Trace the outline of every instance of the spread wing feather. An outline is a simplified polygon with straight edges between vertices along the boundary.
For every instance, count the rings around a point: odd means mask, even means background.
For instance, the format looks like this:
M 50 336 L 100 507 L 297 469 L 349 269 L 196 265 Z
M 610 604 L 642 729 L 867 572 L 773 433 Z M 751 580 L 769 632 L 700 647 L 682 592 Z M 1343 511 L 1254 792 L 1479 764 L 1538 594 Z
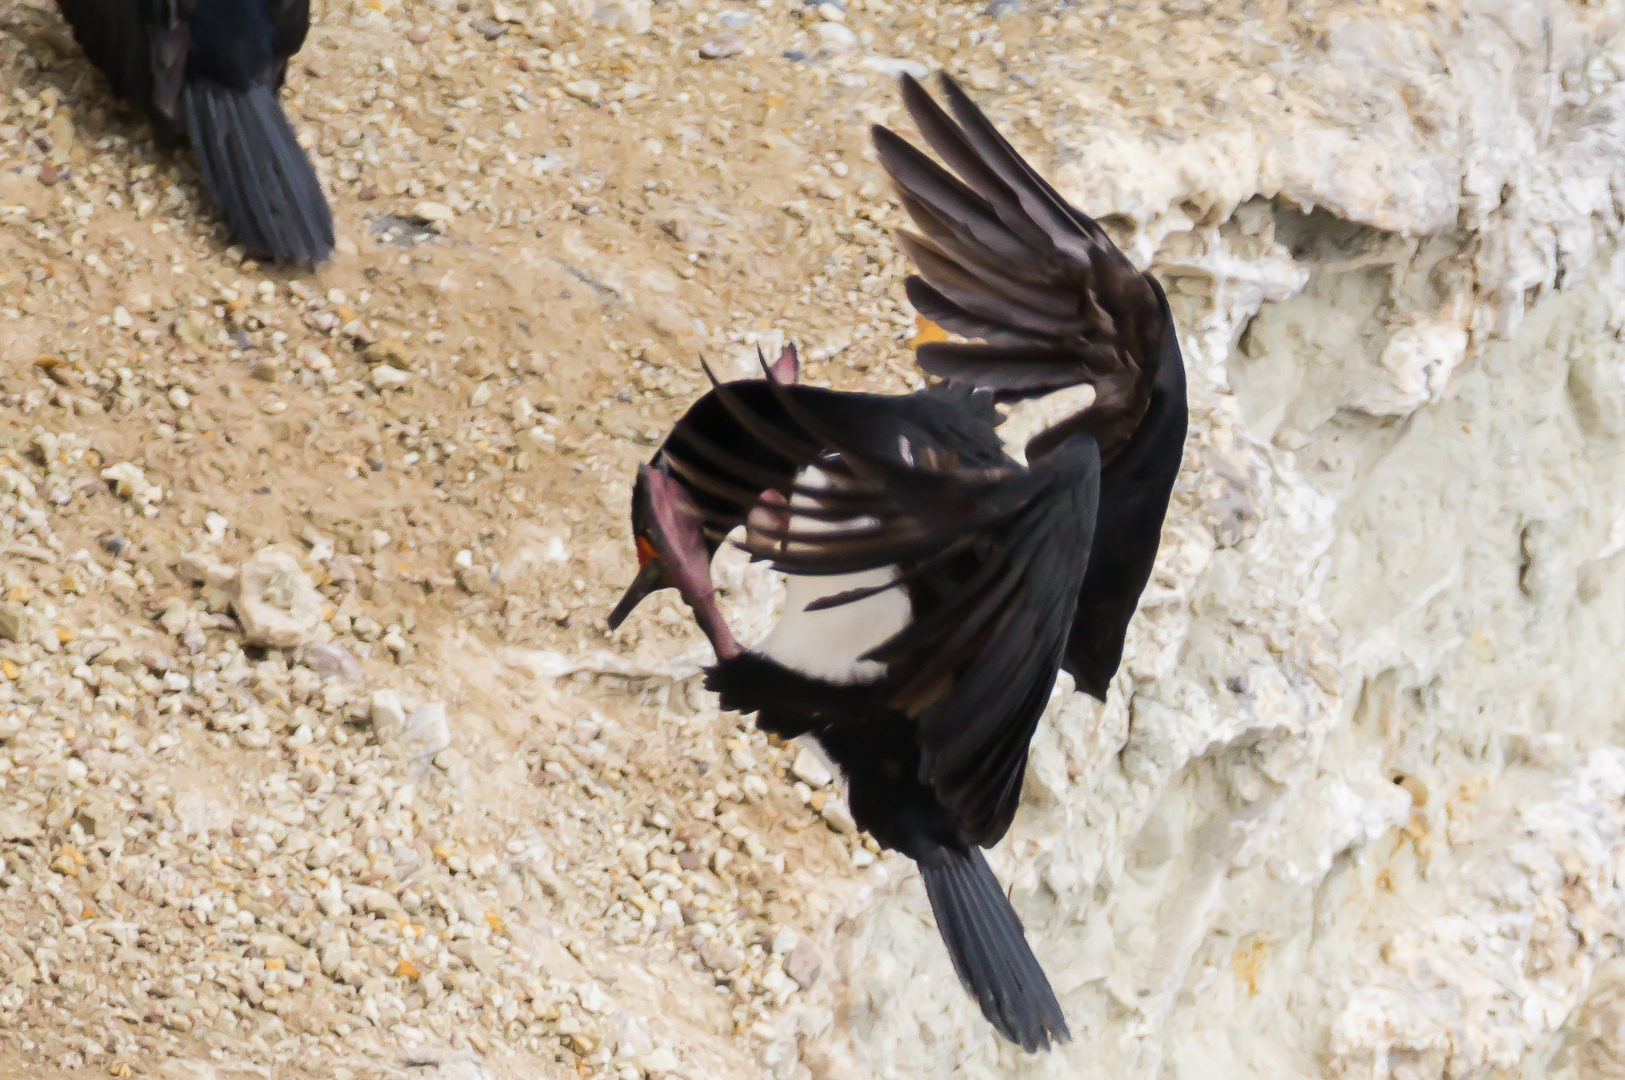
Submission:
M 902 77 L 903 99 L 921 134 L 947 168 L 884 128 L 873 129 L 877 150 L 920 234 L 900 232 L 899 243 L 919 269 L 905 284 L 907 296 L 921 314 L 974 344 L 930 344 L 917 353 L 922 370 L 950 382 L 988 388 L 1004 400 L 1044 394 L 1069 385 L 1091 384 L 1098 394 L 1084 421 L 1028 449 L 1046 453 L 1081 428 L 1094 434 L 1107 461 L 1128 441 L 1148 406 L 1164 327 L 1152 285 L 1112 243 L 1098 223 L 1067 203 L 1016 151 L 950 77 L 940 80 L 952 116 L 912 77 Z
M 781 480 L 747 517 L 743 549 L 790 575 L 829 575 L 895 566 L 899 578 L 886 588 L 907 587 L 914 610 L 909 626 L 867 654 L 887 667 L 884 690 L 891 706 L 914 721 L 922 753 L 921 778 L 955 816 L 965 842 L 987 844 L 1002 836 L 1015 812 L 1031 734 L 1048 700 L 1064 647 L 1090 547 L 1100 470 L 1099 449 L 1084 437 L 1033 466 L 969 468 L 922 453 L 915 464 L 866 452 L 852 419 L 827 399 L 815 410 L 791 388 L 776 388 L 773 414 L 724 384 L 712 391 L 741 426 L 774 452 L 817 468 L 825 483 Z M 749 463 L 675 432 L 670 445 L 674 471 L 704 490 L 739 492 L 771 478 Z M 833 606 L 882 591 L 873 587 L 825 599 L 819 607 Z

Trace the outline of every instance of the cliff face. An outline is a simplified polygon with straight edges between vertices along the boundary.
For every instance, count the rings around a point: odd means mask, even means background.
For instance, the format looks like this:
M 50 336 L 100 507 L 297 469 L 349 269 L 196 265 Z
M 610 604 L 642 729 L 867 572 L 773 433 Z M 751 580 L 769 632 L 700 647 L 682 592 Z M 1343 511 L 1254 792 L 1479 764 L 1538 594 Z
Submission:
M 1088 51 L 1056 55 L 1050 75 L 1090 121 L 1062 134 L 1061 189 L 1091 211 L 1111 210 L 1170 289 L 1191 378 L 1193 427 L 1155 578 L 1132 629 L 1125 669 L 1103 707 L 1061 685 L 1034 746 L 1023 813 L 993 857 L 1072 1021 L 1074 1043 L 1047 1057 L 1026 1058 L 998 1045 L 959 990 L 939 949 L 919 880 L 895 859 L 870 870 L 878 889 L 836 939 L 845 985 L 844 1017 L 808 1058 L 892 1076 L 1245 1077 L 1625 1076 L 1619 947 L 1625 831 L 1625 749 L 1617 732 L 1625 624 L 1625 258 L 1617 252 L 1625 158 L 1625 52 L 1618 5 L 1490 2 L 1452 10 L 1349 6 L 1318 18 L 1302 49 L 1272 52 L 1251 39 L 1261 25 L 1205 6 L 1189 13 L 1212 31 L 1194 53 L 1171 48 L 1162 77 L 1189 63 L 1161 117 L 1117 120 L 1109 80 L 1092 81 Z M 1228 97 L 1199 121 L 1180 103 L 1218 88 Z
M 0 1078 L 158 1073 L 197 1080 L 346 1076 L 437 1080 L 1034 1077 L 1128 1080 L 1625 1077 L 1625 962 L 1619 961 L 1625 742 L 1616 732 L 1625 640 L 1625 256 L 1619 245 L 1625 154 L 1625 3 L 1213 0 L 728 2 L 717 0 L 323 0 L 282 99 L 329 192 L 340 236 L 333 262 L 307 274 L 255 268 L 219 234 L 189 155 L 165 153 L 87 64 L 49 0 L 0 0 Z M 917 384 L 895 202 L 866 142 L 873 121 L 907 132 L 894 78 L 952 69 L 1023 152 L 1165 280 L 1180 323 L 1194 406 L 1185 469 L 1123 671 L 1103 706 L 1060 687 L 1033 748 L 1024 808 L 993 861 L 1063 999 L 1075 1040 L 1039 1058 L 1002 1046 L 958 987 L 911 864 L 864 844 L 816 758 L 718 712 L 693 675 L 709 652 L 669 593 L 609 635 L 602 620 L 636 570 L 626 510 L 634 471 L 706 385 L 695 357 L 737 374 L 794 340 L 813 383 L 895 393 Z M 753 641 L 770 625 L 776 583 L 731 553 L 719 568 L 736 634 Z M 283 607 L 300 644 L 269 649 L 265 608 Z

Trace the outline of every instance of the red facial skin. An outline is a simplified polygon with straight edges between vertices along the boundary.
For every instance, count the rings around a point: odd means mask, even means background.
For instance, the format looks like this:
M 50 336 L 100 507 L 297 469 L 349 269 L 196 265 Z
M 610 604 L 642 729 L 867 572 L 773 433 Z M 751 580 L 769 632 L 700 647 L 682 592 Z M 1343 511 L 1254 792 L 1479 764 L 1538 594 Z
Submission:
M 710 558 L 700 527 L 700 515 L 679 483 L 657 470 L 644 466 L 644 480 L 648 491 L 653 528 L 648 537 L 638 537 L 638 554 L 641 564 L 657 558 L 669 583 L 676 588 L 693 611 L 699 625 L 710 641 L 719 659 L 731 659 L 742 651 L 717 607 L 710 577 Z

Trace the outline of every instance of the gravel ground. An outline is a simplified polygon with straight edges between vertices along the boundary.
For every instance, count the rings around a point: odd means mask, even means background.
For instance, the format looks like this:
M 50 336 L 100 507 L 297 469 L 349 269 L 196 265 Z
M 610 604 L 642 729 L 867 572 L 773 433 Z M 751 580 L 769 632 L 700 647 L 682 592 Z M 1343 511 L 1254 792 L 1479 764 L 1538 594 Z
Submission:
M 697 354 L 739 371 L 787 338 L 802 345 L 808 378 L 829 385 L 906 389 L 913 320 L 887 230 L 900 219 L 867 149 L 867 123 L 897 121 L 893 75 L 950 66 L 1046 168 L 1055 163 L 1035 134 L 1075 132 L 1088 119 L 1076 86 L 1039 91 L 1032 42 L 1074 55 L 1119 116 L 1240 106 L 1196 94 L 1172 105 L 1128 73 L 1148 64 L 1172 72 L 1207 39 L 1173 4 L 1128 29 L 1104 8 L 1021 12 L 1020 6 L 697 2 L 322 4 L 283 99 L 331 192 L 340 239 L 333 263 L 310 275 L 258 267 L 227 247 L 189 157 L 158 151 L 145 124 L 110 98 L 47 0 L 0 0 L 0 940 L 0 1069 L 11 1075 L 386 1078 L 837 1076 L 814 1045 L 840 1009 L 822 948 L 874 861 L 817 759 L 719 715 L 691 677 L 702 642 L 670 601 L 607 636 L 602 619 L 634 569 L 625 513 L 630 474 L 701 387 Z M 773 583 L 732 567 L 730 598 L 746 622 L 770 610 Z M 1297 24 L 1282 15 L 1279 42 L 1230 40 L 1229 49 L 1296 49 Z

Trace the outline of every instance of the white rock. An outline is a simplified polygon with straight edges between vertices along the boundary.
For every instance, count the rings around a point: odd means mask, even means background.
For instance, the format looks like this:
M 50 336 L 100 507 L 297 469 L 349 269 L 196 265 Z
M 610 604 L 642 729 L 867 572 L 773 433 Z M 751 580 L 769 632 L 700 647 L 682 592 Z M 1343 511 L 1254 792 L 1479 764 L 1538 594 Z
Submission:
M 15 469 L 7 468 L 0 468 L 0 494 L 20 494 L 24 499 L 33 500 L 37 494 L 36 488 L 32 481 Z M 110 481 L 117 481 L 117 476 L 109 476 L 105 470 L 101 478 Z M 136 474 L 140 475 L 140 470 L 136 468 Z
M 13 841 L 26 841 L 37 837 L 42 831 L 41 826 L 31 817 L 12 809 L 0 809 L 0 840 Z
M 839 833 L 851 835 L 857 833 L 857 826 L 844 800 L 831 794 L 824 803 L 821 813 L 825 820 Z
M 565 84 L 564 91 L 570 96 L 589 103 L 599 101 L 602 92 L 600 84 L 592 80 L 577 80 Z
M 183 554 L 176 567 L 184 578 L 192 583 L 220 588 L 225 587 L 234 582 L 238 574 L 238 569 L 232 565 L 222 562 L 206 551 L 196 551 Z
M 843 51 L 854 47 L 858 40 L 852 30 L 842 24 L 831 22 L 822 22 L 815 27 L 816 34 L 823 46 L 833 51 Z
M 396 388 L 403 386 L 410 381 L 410 374 L 390 365 L 381 364 L 372 368 L 369 377 L 372 384 L 376 389 Z
M 860 61 L 862 66 L 894 79 L 906 73 L 917 79 L 925 79 L 928 74 L 928 68 L 923 64 L 915 60 L 877 57 L 866 57 Z
M 405 726 L 407 715 L 394 690 L 382 689 L 372 695 L 369 715 L 372 724 L 381 734 L 401 731 Z
M 427 702 L 415 708 L 406 719 L 401 743 L 410 757 L 417 758 L 431 757 L 448 747 L 451 741 L 445 704 L 437 702 Z
M 600 26 L 630 34 L 639 35 L 647 33 L 652 25 L 650 0 L 571 0 L 570 6 L 579 18 L 589 19 Z
M 456 213 L 448 204 L 429 200 L 424 200 L 416 204 L 411 212 L 413 217 L 428 223 L 443 222 L 448 222 L 454 219 Z
M 329 942 L 323 947 L 320 954 L 320 962 L 323 973 L 331 977 L 337 973 L 341 965 L 350 960 L 350 948 L 346 941 L 340 939 Z
M 997 69 L 986 67 L 972 67 L 966 70 L 966 80 L 973 89 L 985 92 L 995 91 L 1001 86 L 1002 80 Z
M 309 646 L 302 654 L 302 662 L 311 670 L 324 678 L 336 678 L 357 686 L 364 682 L 364 673 L 359 663 L 346 649 L 334 642 L 328 641 Z
M 291 545 L 274 545 L 257 551 L 239 570 L 232 607 L 244 630 L 245 640 L 252 644 L 284 648 L 290 648 L 310 641 L 323 619 L 324 600 L 300 564 L 298 553 Z
M 724 33 L 702 44 L 698 51 L 701 57 L 707 59 L 724 59 L 738 55 L 744 51 L 746 46 L 743 40 L 739 35 L 731 33 Z
M 150 506 L 162 501 L 162 489 L 146 480 L 143 470 L 131 462 L 121 462 L 103 469 L 100 474 L 103 480 L 113 484 L 115 493 L 140 507 Z
M 833 776 L 822 756 L 807 746 L 802 746 L 791 765 L 791 773 L 813 787 L 824 787 L 833 782 Z

